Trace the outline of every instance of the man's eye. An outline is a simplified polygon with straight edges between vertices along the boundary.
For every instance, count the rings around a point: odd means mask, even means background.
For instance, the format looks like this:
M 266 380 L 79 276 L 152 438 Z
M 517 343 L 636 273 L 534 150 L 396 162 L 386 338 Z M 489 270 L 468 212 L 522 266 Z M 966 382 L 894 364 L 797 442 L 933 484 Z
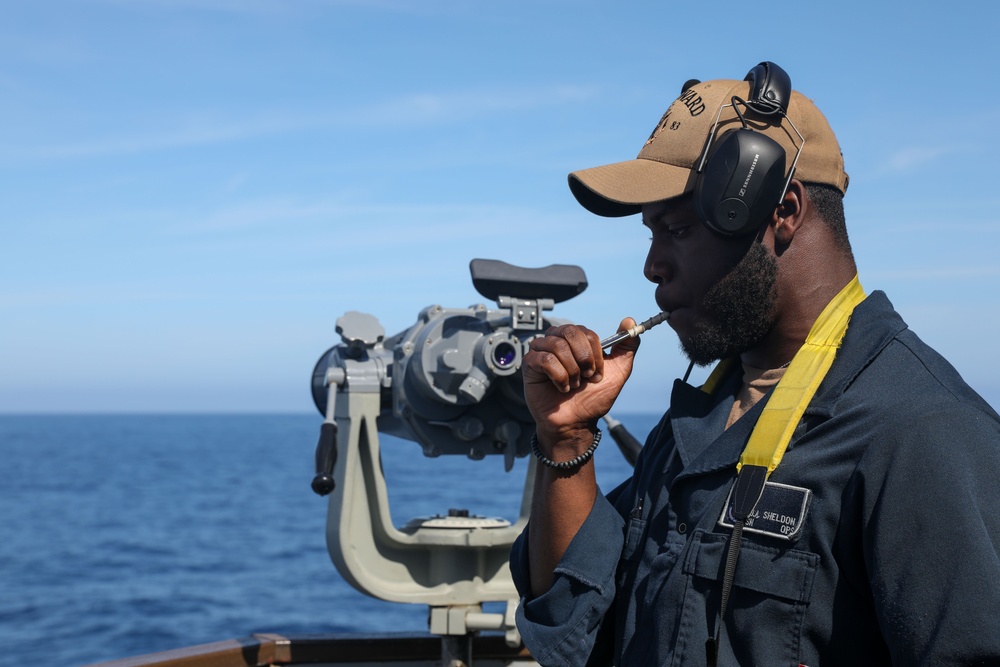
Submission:
M 685 238 L 690 232 L 692 225 L 688 224 L 680 224 L 672 226 L 657 226 L 650 229 L 651 233 L 649 237 L 650 243 L 654 242 L 659 238 L 665 238 L 675 240 Z

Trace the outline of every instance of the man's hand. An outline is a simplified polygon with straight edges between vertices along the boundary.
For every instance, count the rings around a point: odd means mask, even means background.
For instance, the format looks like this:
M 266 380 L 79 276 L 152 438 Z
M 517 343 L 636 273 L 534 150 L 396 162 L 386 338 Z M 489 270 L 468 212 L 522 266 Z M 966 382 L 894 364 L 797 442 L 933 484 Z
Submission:
M 539 442 L 545 449 L 566 449 L 566 455 L 557 455 L 556 460 L 571 458 L 580 452 L 569 453 L 576 449 L 580 431 L 592 431 L 596 422 L 610 410 L 632 370 L 634 354 L 639 344 L 639 337 L 623 340 L 612 349 L 610 355 L 605 358 L 598 335 L 585 327 L 573 324 L 550 328 L 545 336 L 534 340 L 523 360 L 522 369 L 527 406 L 536 422 Z M 626 329 L 635 325 L 633 318 L 625 318 L 618 329 Z M 589 438 L 583 438 L 583 450 L 589 445 Z
M 523 360 L 522 369 L 527 406 L 536 422 L 538 444 L 547 457 L 555 461 L 568 461 L 581 454 L 591 445 L 596 422 L 609 411 L 631 372 L 635 352 L 639 344 L 639 338 L 626 339 L 613 347 L 609 356 L 604 356 L 598 336 L 591 330 L 574 324 L 550 328 L 544 337 L 534 340 Z M 539 596 L 550 588 L 555 568 L 590 512 L 598 492 L 593 462 L 589 461 L 579 467 L 564 471 L 541 465 L 535 478 L 528 543 L 532 596 Z M 635 325 L 634 319 L 625 318 L 620 329 L 626 329 Z

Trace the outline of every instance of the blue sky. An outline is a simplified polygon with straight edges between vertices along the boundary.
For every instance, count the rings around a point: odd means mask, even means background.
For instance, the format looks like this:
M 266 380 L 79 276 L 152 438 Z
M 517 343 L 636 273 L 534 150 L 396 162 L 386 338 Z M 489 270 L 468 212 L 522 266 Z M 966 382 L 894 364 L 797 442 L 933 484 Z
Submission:
M 584 267 L 591 287 L 552 313 L 610 334 L 624 315 L 645 319 L 657 310 L 640 270 L 648 239 L 637 219 L 604 220 L 590 215 L 574 202 L 564 179 L 571 170 L 633 157 L 685 79 L 740 78 L 760 60 L 774 60 L 789 72 L 796 88 L 816 100 L 840 138 L 852 184 L 845 205 L 864 286 L 885 290 L 913 329 L 943 353 L 995 405 L 1000 405 L 999 292 L 1000 204 L 993 158 L 1000 155 L 999 9 L 988 3 L 857 3 L 758 9 L 745 3 L 536 1 L 100 0 L 0 2 L 0 412 L 310 411 L 309 378 L 317 357 L 337 341 L 335 319 L 350 309 L 375 314 L 390 335 L 407 328 L 427 304 L 462 307 L 483 301 L 469 282 L 468 260 L 485 256 L 527 266 L 568 263 Z M 686 368 L 671 331 L 666 326 L 648 334 L 633 378 L 620 399 L 619 411 L 659 411 L 673 378 Z

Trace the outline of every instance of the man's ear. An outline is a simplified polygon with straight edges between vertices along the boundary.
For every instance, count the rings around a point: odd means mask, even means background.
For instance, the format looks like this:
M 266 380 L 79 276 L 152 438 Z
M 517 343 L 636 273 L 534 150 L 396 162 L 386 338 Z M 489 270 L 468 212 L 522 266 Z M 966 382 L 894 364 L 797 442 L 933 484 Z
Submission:
M 774 229 L 775 241 L 782 246 L 790 244 L 795 234 L 803 223 L 805 216 L 806 201 L 807 197 L 804 184 L 794 178 L 789 184 L 782 201 L 776 208 L 773 214 L 771 223 Z

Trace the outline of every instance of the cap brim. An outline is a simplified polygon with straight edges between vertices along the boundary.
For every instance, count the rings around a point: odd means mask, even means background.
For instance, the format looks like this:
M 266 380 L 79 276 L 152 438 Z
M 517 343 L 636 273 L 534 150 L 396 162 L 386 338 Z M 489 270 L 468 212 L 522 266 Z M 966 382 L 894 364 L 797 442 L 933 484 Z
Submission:
M 585 208 L 595 214 L 606 217 L 623 217 L 641 212 L 642 205 L 674 198 L 693 189 L 695 172 L 689 167 L 680 167 L 649 159 L 634 159 L 573 172 L 569 174 L 569 186 L 577 201 Z

